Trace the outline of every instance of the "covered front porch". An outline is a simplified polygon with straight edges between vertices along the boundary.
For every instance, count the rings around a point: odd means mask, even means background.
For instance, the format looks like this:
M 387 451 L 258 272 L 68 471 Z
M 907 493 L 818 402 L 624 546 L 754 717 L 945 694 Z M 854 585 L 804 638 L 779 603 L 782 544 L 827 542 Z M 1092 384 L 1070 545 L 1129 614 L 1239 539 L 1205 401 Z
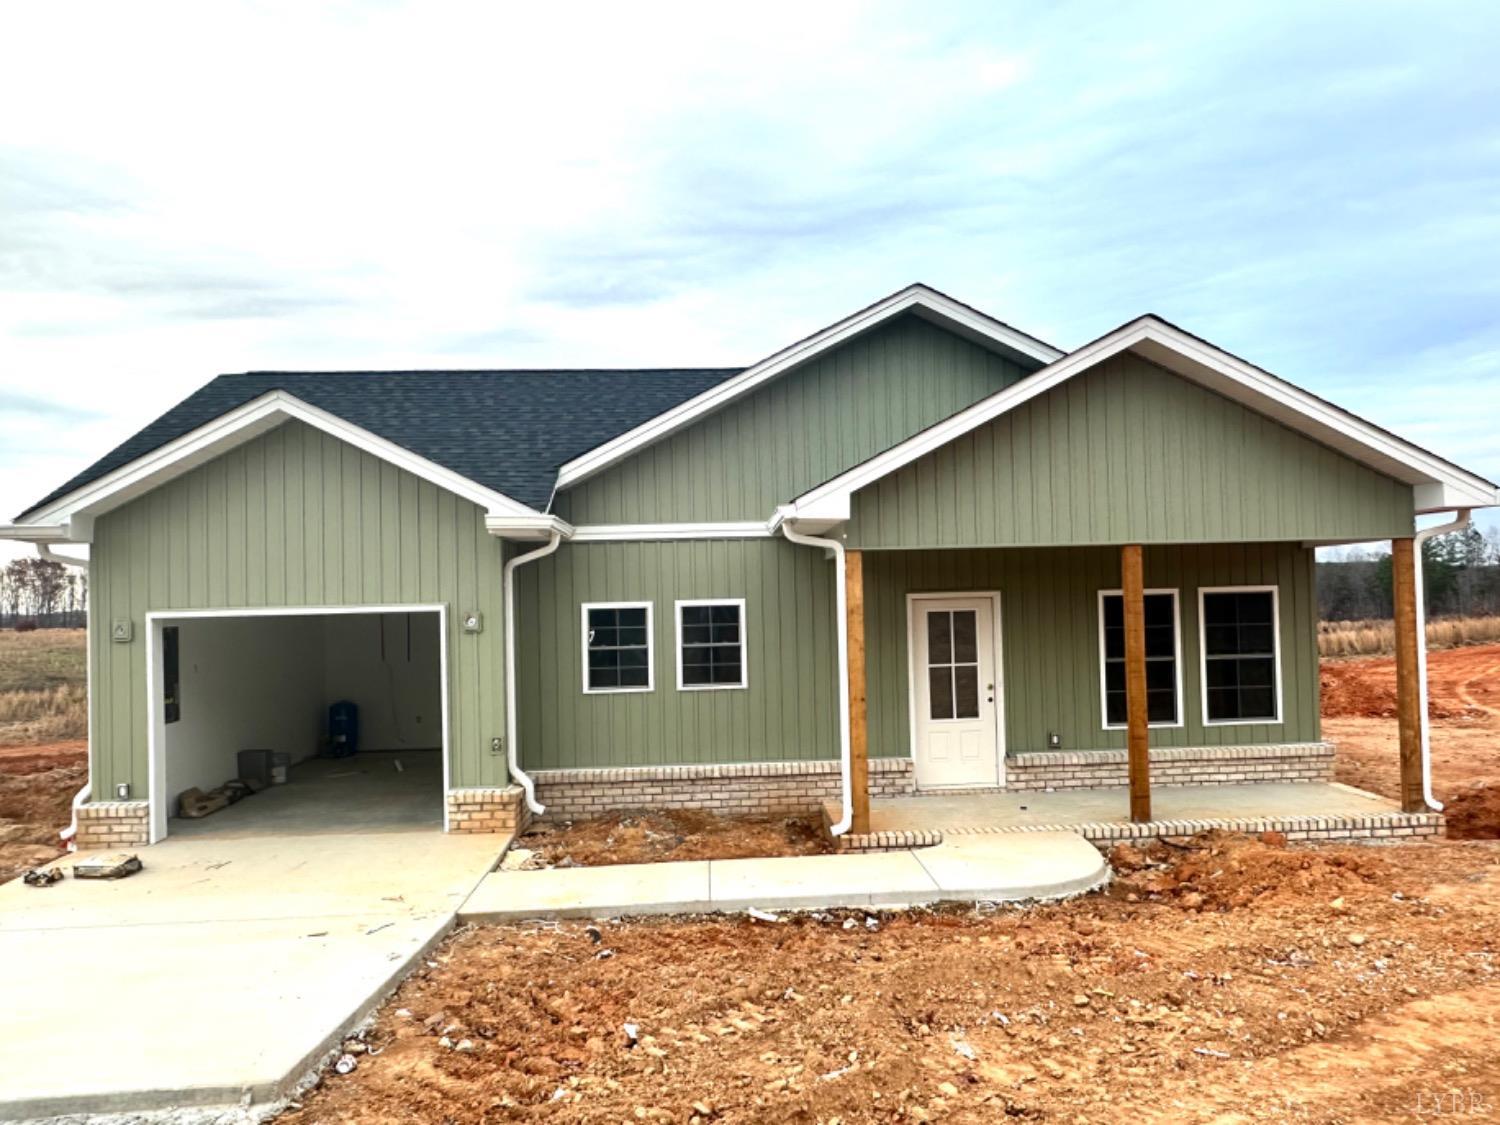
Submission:
M 928 794 L 871 801 L 869 831 L 840 838 L 843 850 L 867 850 L 930 845 L 955 836 L 1071 830 L 1098 844 L 1148 837 L 1186 835 L 1215 829 L 1248 833 L 1279 832 L 1291 842 L 1409 840 L 1441 834 L 1442 816 L 1431 811 L 1404 813 L 1397 803 L 1359 789 L 1331 782 L 1178 786 L 1153 791 L 1151 817 L 1140 822 L 1129 818 L 1129 787 L 1083 788 L 1045 792 L 1006 791 L 984 793 Z M 825 821 L 832 824 L 839 811 L 832 801 L 824 807 Z
M 849 739 L 849 799 L 828 822 L 850 837 L 844 847 L 875 847 L 886 834 L 1074 829 L 1100 840 L 1225 828 L 1284 832 L 1291 840 L 1438 834 L 1443 824 L 1424 795 L 1414 553 L 1410 538 L 1393 541 L 1403 794 L 1399 803 L 1331 784 L 1333 748 L 1321 740 L 1312 545 L 1278 542 L 1092 547 L 843 550 Z M 916 795 L 881 798 L 871 787 L 871 762 L 892 763 L 907 758 Z

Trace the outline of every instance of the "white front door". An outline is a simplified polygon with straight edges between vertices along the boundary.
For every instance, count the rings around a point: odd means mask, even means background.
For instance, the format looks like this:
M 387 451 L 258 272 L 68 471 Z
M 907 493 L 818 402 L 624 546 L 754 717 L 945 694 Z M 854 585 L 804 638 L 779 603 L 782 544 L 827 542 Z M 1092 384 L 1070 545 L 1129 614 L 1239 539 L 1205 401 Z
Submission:
M 913 661 L 914 753 L 917 786 L 924 788 L 1000 785 L 1002 781 L 999 761 L 996 620 L 994 595 L 912 599 L 910 647 Z

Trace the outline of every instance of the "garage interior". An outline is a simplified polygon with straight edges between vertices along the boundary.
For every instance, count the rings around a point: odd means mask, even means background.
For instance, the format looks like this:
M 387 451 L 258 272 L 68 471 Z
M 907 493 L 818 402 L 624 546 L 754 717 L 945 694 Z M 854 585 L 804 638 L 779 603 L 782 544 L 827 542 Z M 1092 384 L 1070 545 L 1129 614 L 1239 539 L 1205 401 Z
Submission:
M 443 828 L 443 728 L 439 614 L 429 609 L 397 612 L 275 616 L 195 617 L 162 621 L 158 649 L 158 709 L 169 835 L 290 834 Z M 199 819 L 180 816 L 180 794 L 194 788 L 206 793 L 239 776 L 239 751 L 266 750 L 287 754 L 290 768 L 275 774 L 286 779 Z M 334 757 L 343 725 L 329 716 L 332 705 L 348 702 L 356 707 L 355 753 Z

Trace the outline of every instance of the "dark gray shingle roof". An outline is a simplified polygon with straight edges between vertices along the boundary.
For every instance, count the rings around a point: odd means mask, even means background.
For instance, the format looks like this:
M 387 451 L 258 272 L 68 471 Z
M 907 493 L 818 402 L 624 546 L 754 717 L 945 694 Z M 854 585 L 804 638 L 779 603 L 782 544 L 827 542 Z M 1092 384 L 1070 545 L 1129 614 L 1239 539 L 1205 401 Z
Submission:
M 279 389 L 479 483 L 539 510 L 547 506 L 559 466 L 740 372 L 740 368 L 703 369 L 423 371 L 298 373 L 260 372 L 219 376 L 27 510 L 34 511 L 269 391 Z

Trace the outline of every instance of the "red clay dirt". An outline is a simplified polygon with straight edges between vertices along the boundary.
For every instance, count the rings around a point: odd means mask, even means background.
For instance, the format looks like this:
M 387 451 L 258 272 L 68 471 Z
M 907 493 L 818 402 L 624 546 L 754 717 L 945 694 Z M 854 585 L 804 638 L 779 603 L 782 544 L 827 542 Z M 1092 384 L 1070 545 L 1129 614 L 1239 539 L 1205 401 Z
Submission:
M 1445 803 L 1450 838 L 1500 838 L 1500 644 L 1430 652 L 1429 657 L 1429 690 L 1434 794 Z M 1336 774 L 1337 780 L 1391 797 L 1399 796 L 1399 760 L 1395 716 L 1395 666 L 1392 657 L 1324 660 L 1322 665 L 1323 735 L 1337 745 Z
M 87 778 L 86 742 L 74 741 L 40 745 L 0 747 L 0 884 L 32 867 L 43 864 L 63 854 L 57 835 L 71 820 L 71 799 Z
M 1500 984 L 1495 963 L 1500 926 L 1500 845 L 1488 843 L 1289 849 L 1276 841 L 1201 836 L 1183 847 L 1132 848 L 1118 859 L 1125 870 L 1108 894 L 1029 910 L 896 913 L 801 915 L 773 924 L 740 918 L 466 928 L 402 986 L 360 1041 L 353 1074 L 328 1074 L 283 1123 L 472 1122 L 987 1122 L 1007 1119 L 1112 1123 L 1123 1113 L 1145 1122 L 1416 1120 L 1438 1094 L 1500 1107 Z
M 516 842 L 515 847 L 532 850 L 541 866 L 588 866 L 653 862 L 819 854 L 830 850 L 818 823 L 811 817 L 759 816 L 725 816 L 699 810 L 668 810 L 618 812 L 575 822 L 536 822 Z

